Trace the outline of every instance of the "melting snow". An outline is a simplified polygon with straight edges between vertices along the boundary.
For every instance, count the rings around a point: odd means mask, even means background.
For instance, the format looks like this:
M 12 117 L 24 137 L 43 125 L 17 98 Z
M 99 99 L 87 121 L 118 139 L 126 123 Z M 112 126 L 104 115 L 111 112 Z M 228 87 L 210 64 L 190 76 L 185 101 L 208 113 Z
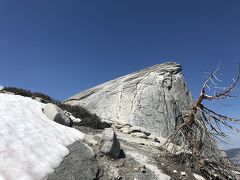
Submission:
M 20 96 L 5 94 L 0 94 L 0 180 L 35 180 L 46 179 L 48 174 L 54 171 L 55 167 L 59 166 L 64 156 L 66 156 L 69 152 L 66 147 L 75 141 L 84 138 L 84 134 L 75 129 L 58 124 L 50 120 L 42 113 L 42 109 L 45 105 L 30 98 Z

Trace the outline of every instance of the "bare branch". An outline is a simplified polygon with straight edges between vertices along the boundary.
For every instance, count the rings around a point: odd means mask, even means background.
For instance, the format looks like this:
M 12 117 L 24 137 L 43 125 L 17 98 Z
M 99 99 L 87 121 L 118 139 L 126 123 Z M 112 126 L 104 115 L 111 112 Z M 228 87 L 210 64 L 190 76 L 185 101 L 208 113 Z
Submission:
M 215 94 L 217 95 L 213 95 L 213 96 L 205 94 L 205 89 L 206 85 L 204 84 L 202 91 L 203 95 L 204 93 L 204 98 L 209 100 L 216 99 L 223 99 L 229 97 L 231 97 L 231 93 L 232 93 L 235 87 L 240 79 L 240 64 L 239 67 L 237 75 L 233 82 L 233 84 L 232 84 L 228 87 L 217 93 Z M 205 82 L 205 83 L 211 80 L 211 77 Z M 214 71 L 214 73 L 213 74 L 217 72 L 218 71 Z
M 220 63 L 213 73 L 209 75 L 206 81 L 204 82 L 197 100 L 193 105 L 191 110 L 187 114 L 183 115 L 184 122 L 176 128 L 170 136 L 169 136 L 164 144 L 166 147 L 170 145 L 170 143 L 178 142 L 179 137 L 180 135 L 183 141 L 182 147 L 187 147 L 191 150 L 194 157 L 201 156 L 203 148 L 211 148 L 211 147 L 208 143 L 217 139 L 225 143 L 223 139 L 229 138 L 223 126 L 234 132 L 240 133 L 240 131 L 235 124 L 240 124 L 240 119 L 229 117 L 218 113 L 208 108 L 203 105 L 203 100 L 218 100 L 231 98 L 236 97 L 232 95 L 233 90 L 235 89 L 237 84 L 240 80 L 240 64 L 237 75 L 232 84 L 227 87 L 219 87 L 216 83 L 221 81 L 217 76 L 219 71 Z M 205 92 L 207 87 L 211 91 L 211 86 L 215 89 L 219 89 L 219 92 L 214 91 L 214 95 L 209 95 Z
M 210 80 L 211 82 L 212 78 L 215 78 L 217 73 L 218 73 L 220 66 L 220 62 L 217 67 L 213 73 L 211 74 L 210 75 L 208 79 L 204 82 L 201 90 L 201 93 L 205 93 L 205 88 L 209 82 Z

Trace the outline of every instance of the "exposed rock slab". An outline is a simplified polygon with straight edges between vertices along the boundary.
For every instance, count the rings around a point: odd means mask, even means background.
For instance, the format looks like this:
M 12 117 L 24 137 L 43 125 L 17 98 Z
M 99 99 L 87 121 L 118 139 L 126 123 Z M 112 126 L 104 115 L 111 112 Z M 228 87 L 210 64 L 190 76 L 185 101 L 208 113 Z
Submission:
M 182 69 L 180 65 L 175 63 L 164 63 L 127 75 L 94 87 L 69 98 L 64 102 L 73 105 L 78 105 L 86 107 L 87 109 L 96 114 L 104 120 L 108 121 L 117 122 L 123 124 L 130 124 L 133 126 L 138 126 L 143 127 L 150 132 L 155 132 L 160 136 L 167 137 L 172 131 L 178 122 L 181 121 L 181 114 L 190 109 L 192 103 L 192 99 L 182 74 Z
M 69 148 L 70 154 L 64 158 L 64 160 L 61 164 L 56 170 L 55 168 L 55 172 L 48 177 L 48 180 L 92 180 L 97 178 L 97 175 L 99 170 L 95 156 L 92 151 L 88 147 L 88 146 L 83 143 L 79 141 L 78 141 L 69 146 Z

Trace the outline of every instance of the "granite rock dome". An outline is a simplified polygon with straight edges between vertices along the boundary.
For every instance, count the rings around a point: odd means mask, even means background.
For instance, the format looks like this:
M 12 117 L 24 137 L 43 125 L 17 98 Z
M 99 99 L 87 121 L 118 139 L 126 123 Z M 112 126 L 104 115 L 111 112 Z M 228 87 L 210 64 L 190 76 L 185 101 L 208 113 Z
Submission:
M 179 64 L 172 62 L 159 64 L 118 78 L 86 90 L 67 99 L 65 103 L 73 105 L 77 105 L 85 107 L 93 113 L 95 113 L 104 120 L 124 124 L 130 124 L 133 126 L 140 126 L 163 137 L 167 137 L 181 120 L 182 121 L 181 115 L 190 109 L 193 102 L 192 97 L 189 91 L 183 76 L 181 67 Z

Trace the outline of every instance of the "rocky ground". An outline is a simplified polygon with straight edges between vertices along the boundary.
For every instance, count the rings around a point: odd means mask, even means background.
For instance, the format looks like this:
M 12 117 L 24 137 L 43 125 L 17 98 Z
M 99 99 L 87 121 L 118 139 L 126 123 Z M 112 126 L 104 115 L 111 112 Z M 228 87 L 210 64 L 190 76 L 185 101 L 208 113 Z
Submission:
M 79 93 L 71 97 L 64 101 L 65 104 L 84 107 L 99 117 L 103 121 L 114 123 L 113 128 L 116 133 L 120 143 L 120 146 L 126 157 L 114 161 L 110 161 L 100 154 L 98 145 L 102 135 L 102 132 L 90 134 L 86 131 L 86 142 L 94 151 L 99 166 L 102 170 L 104 179 L 136 179 L 203 179 L 205 178 L 199 176 L 200 172 L 195 166 L 194 161 L 199 162 L 199 158 L 194 160 L 189 158 L 184 162 L 180 161 L 187 156 L 186 152 L 182 157 L 175 157 L 171 159 L 160 147 L 165 141 L 164 137 L 168 137 L 178 125 L 183 122 L 183 118 L 192 109 L 193 100 L 183 76 L 182 71 L 182 67 L 178 64 L 172 62 L 168 62 L 150 67 L 118 78 L 94 87 Z M 230 169 L 209 163 L 205 167 L 205 176 L 212 179 L 239 179 L 239 177 L 230 176 L 225 174 L 225 169 Z M 205 137 L 205 143 L 209 147 L 204 149 L 203 154 L 212 159 L 207 161 L 221 163 L 221 154 L 214 142 Z M 119 165 L 118 162 L 125 162 Z
M 48 180 L 67 179 L 84 179 L 88 180 L 93 179 L 107 180 L 118 179 L 128 180 L 132 179 L 137 180 L 166 180 L 171 179 L 175 180 L 184 179 L 204 179 L 200 172 L 192 168 L 187 167 L 179 162 L 179 160 L 175 158 L 169 158 L 164 151 L 160 148 L 165 139 L 144 131 L 144 129 L 141 130 L 137 127 L 132 127 L 128 125 L 124 126 L 118 125 L 111 126 L 114 130 L 120 143 L 120 148 L 121 150 L 118 159 L 113 158 L 99 151 L 101 139 L 104 133 L 104 130 L 98 130 L 87 127 L 80 126 L 75 126 L 75 128 L 86 134 L 83 142 L 77 141 L 69 147 L 70 153 L 64 160 L 54 173 L 49 176 Z

